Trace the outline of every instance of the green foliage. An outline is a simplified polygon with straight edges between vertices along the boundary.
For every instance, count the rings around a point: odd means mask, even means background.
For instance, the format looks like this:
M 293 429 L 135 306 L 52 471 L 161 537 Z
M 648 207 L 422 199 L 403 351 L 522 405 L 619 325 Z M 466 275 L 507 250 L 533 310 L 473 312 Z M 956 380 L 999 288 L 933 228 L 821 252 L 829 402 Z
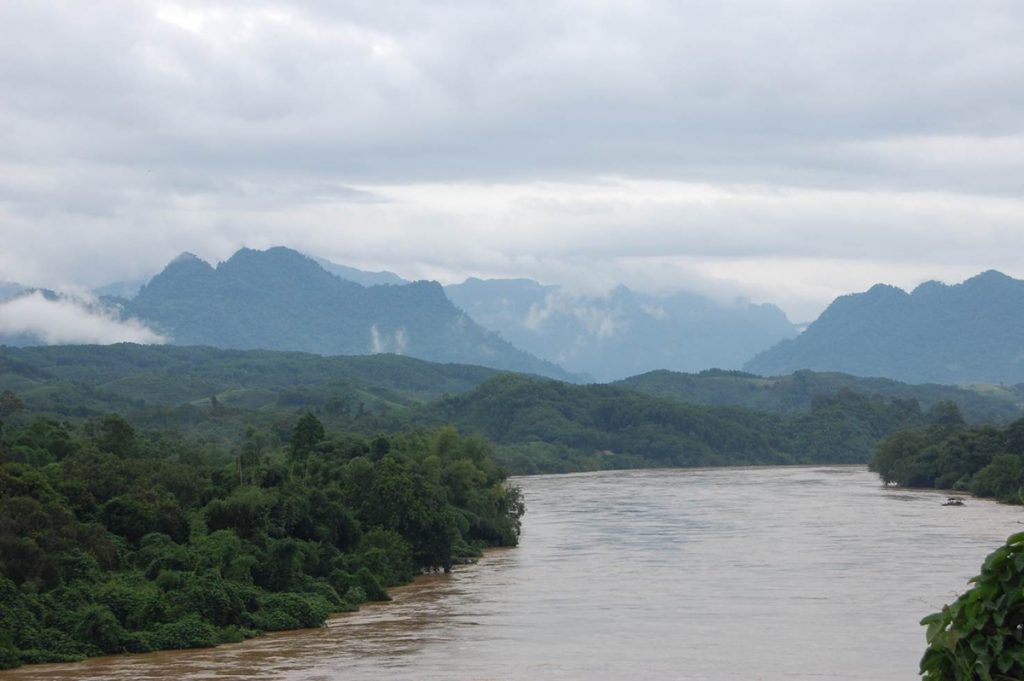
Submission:
M 940 612 L 925 617 L 920 624 L 927 627 L 927 648 L 920 665 L 921 674 L 926 681 L 1009 681 L 1024 678 L 1024 532 L 1010 536 L 1005 545 L 988 556 L 979 575 L 972 579 L 973 587 Z
M 1019 502 L 1024 483 L 1024 454 L 1017 453 L 1014 439 L 1024 424 L 1024 418 L 1001 429 L 990 426 L 966 427 L 954 412 L 945 409 L 935 414 L 929 427 L 900 431 L 881 440 L 870 465 L 886 484 L 894 483 L 903 486 L 969 491 L 977 496 L 992 497 L 1004 502 Z
M 791 376 L 767 379 L 739 372 L 708 371 L 695 376 L 658 371 L 610 386 L 574 386 L 458 365 L 435 365 L 399 356 L 323 357 L 293 353 L 120 345 L 0 349 L 0 358 L 11 370 L 0 374 L 0 389 L 15 385 L 26 408 L 9 419 L 21 427 L 37 414 L 46 414 L 11 443 L 10 459 L 37 466 L 73 458 L 106 469 L 104 480 L 116 478 L 125 462 L 148 460 L 194 464 L 233 464 L 230 473 L 239 484 L 276 488 L 306 465 L 310 453 L 342 460 L 365 456 L 380 461 L 393 443 L 375 435 L 418 427 L 439 428 L 453 423 L 463 433 L 481 433 L 497 444 L 494 456 L 513 473 L 541 473 L 645 466 L 867 461 L 877 440 L 905 426 L 927 426 L 937 404 L 947 399 L 956 402 L 970 421 L 1003 420 L 1019 414 L 1019 396 L 996 397 L 943 386 L 908 386 L 890 381 L 799 371 Z M 84 417 L 98 418 L 88 439 L 69 437 L 66 422 Z M 134 440 L 115 418 L 104 426 L 100 420 L 105 412 L 118 411 L 132 428 L 148 435 Z M 354 436 L 320 436 L 317 422 L 327 430 L 344 430 Z M 283 447 L 290 447 L 294 459 L 269 456 Z M 430 445 L 442 456 L 446 446 L 442 439 Z M 217 395 L 218 409 L 212 410 L 210 396 Z
M 17 412 L 24 408 L 24 404 L 18 396 L 12 391 L 8 389 L 0 392 L 0 431 L 2 431 L 4 421 Z
M 307 412 L 297 423 L 291 438 L 291 453 L 294 458 L 303 458 L 312 452 L 313 448 L 324 439 L 325 433 L 323 425 L 312 412 Z
M 134 453 L 135 445 L 135 431 L 129 422 L 119 415 L 111 414 L 104 417 L 99 424 L 99 431 L 96 444 L 103 451 L 111 453 L 122 458 L 128 457 Z
M 867 461 L 878 439 L 904 427 L 923 424 L 927 420 L 914 400 L 869 398 L 849 390 L 813 399 L 809 410 L 786 413 L 769 413 L 731 407 L 706 407 L 657 398 L 616 387 L 600 385 L 580 386 L 508 374 L 494 378 L 469 393 L 447 398 L 419 410 L 415 417 L 424 423 L 452 422 L 465 432 L 480 432 L 498 444 L 497 457 L 507 467 L 517 473 L 555 472 L 646 466 L 699 466 L 788 463 L 854 463 Z
M 768 377 L 737 371 L 708 370 L 695 374 L 658 370 L 618 381 L 613 385 L 652 396 L 681 402 L 711 406 L 734 406 L 779 413 L 810 410 L 817 399 L 834 397 L 845 390 L 882 403 L 893 401 L 916 401 L 927 411 L 942 402 L 953 402 L 969 422 L 1006 421 L 1021 416 L 1020 395 L 1008 390 L 993 392 L 935 384 L 911 385 L 884 378 L 865 378 L 842 373 L 799 370 L 788 375 Z
M 489 545 L 515 545 L 522 511 L 518 494 L 491 459 L 489 445 L 478 438 L 463 439 L 453 430 L 379 434 L 372 439 L 327 432 L 312 414 L 301 418 L 293 429 L 301 456 L 292 444 L 264 447 L 240 476 L 236 461 L 220 467 L 189 451 L 195 445 L 175 435 L 138 430 L 118 416 L 55 422 L 30 416 L 0 433 L 0 666 L 79 659 L 97 654 L 211 646 L 268 631 L 321 625 L 332 612 L 351 610 L 368 600 L 389 600 L 385 586 L 403 583 L 425 570 L 444 569 Z M 238 447 L 254 444 L 254 431 L 240 437 Z

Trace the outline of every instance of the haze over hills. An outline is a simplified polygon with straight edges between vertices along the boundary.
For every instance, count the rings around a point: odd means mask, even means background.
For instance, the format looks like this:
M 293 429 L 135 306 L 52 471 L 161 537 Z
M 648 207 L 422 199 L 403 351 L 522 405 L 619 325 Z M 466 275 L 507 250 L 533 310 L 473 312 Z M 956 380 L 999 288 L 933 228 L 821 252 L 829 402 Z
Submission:
M 389 285 L 365 287 L 330 274 L 313 260 L 293 250 L 280 247 L 262 251 L 243 249 L 215 267 L 188 253 L 176 258 L 122 308 L 126 316 L 139 319 L 180 345 L 208 345 L 222 348 L 308 351 L 322 355 L 396 353 L 433 361 L 468 363 L 565 379 L 574 378 L 560 368 L 517 349 L 494 333 L 488 332 L 451 304 L 438 283 L 422 281 L 400 286 Z
M 329 272 L 340 278 L 357 283 L 363 286 L 388 285 L 402 285 L 412 283 L 391 271 L 383 271 L 371 272 L 340 264 L 321 258 L 313 258 L 316 262 Z
M 679 293 L 668 296 L 643 295 L 620 285 L 604 296 L 577 296 L 557 286 L 546 286 L 527 279 L 483 280 L 471 278 L 463 283 L 444 287 L 450 299 L 482 325 L 497 332 L 518 347 L 575 372 L 586 373 L 601 381 L 614 380 L 656 369 L 695 371 L 711 368 L 737 369 L 754 354 L 783 339 L 795 336 L 798 330 L 775 305 L 741 302 L 727 307 L 695 293 Z
M 802 334 L 775 305 L 739 302 L 729 307 L 692 292 L 656 297 L 619 286 L 605 295 L 582 295 L 527 279 L 482 280 L 474 278 L 442 288 L 434 282 L 409 282 L 390 271 L 368 272 L 324 260 L 313 259 L 283 247 L 261 252 L 244 249 L 216 268 L 194 256 L 181 255 L 129 300 L 139 281 L 114 283 L 96 291 L 113 294 L 96 299 L 72 293 L 34 292 L 9 281 L 0 284 L 0 343 L 15 345 L 67 343 L 156 342 L 346 354 L 393 352 L 433 361 L 468 363 L 565 379 L 587 376 L 608 382 L 657 370 L 693 373 L 712 368 L 745 370 L 761 376 L 790 374 L 801 369 L 888 378 L 913 384 L 1024 383 L 1024 283 L 991 270 L 955 286 L 930 281 L 909 292 L 880 284 L 865 292 L 838 297 Z
M 878 284 L 866 292 L 839 297 L 800 336 L 781 342 L 745 363 L 745 370 L 762 375 L 782 375 L 801 369 L 844 372 L 861 376 L 885 377 L 911 383 L 1024 383 L 1024 283 L 992 269 L 953 286 L 933 281 L 922 284 L 910 293 L 896 287 Z
M 0 300 L 16 294 L 24 289 L 25 287 L 15 282 L 7 281 L 0 281 Z

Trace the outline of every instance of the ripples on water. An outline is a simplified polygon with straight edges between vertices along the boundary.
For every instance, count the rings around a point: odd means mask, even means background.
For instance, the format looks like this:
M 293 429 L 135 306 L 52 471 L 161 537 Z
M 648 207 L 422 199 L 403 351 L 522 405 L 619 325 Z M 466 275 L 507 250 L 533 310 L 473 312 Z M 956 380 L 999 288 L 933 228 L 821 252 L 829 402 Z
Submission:
M 943 507 L 936 493 L 883 489 L 876 476 L 859 467 L 636 471 L 522 478 L 528 509 L 520 548 L 491 552 L 481 563 L 398 590 L 394 602 L 333 619 L 326 628 L 279 634 L 212 650 L 168 652 L 92 660 L 79 664 L 25 668 L 0 675 L 1 679 L 389 679 L 444 680 L 675 679 L 720 681 L 811 679 L 875 681 L 915 680 L 924 642 L 919 620 L 964 590 L 986 555 L 1020 527 L 1021 509 L 973 499 L 960 508 Z

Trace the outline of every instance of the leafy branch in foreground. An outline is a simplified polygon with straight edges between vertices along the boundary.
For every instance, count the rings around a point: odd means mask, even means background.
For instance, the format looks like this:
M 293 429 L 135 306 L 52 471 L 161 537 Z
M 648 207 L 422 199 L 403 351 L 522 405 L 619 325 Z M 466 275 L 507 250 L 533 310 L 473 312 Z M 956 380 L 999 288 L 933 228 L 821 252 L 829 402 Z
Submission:
M 979 575 L 971 580 L 973 587 L 941 611 L 925 617 L 920 624 L 927 626 L 928 647 L 921 662 L 920 671 L 925 681 L 1010 681 L 1024 678 L 1024 532 L 1010 537 L 1005 545 L 988 556 Z

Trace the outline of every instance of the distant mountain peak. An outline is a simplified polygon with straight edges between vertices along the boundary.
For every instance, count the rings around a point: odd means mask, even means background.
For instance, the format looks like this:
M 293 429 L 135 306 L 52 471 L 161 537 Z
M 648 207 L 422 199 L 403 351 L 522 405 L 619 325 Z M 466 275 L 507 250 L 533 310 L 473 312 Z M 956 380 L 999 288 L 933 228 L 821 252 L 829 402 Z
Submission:
M 928 280 L 930 281 L 923 282 L 913 289 L 910 296 L 917 297 L 927 295 L 937 294 L 947 289 L 949 287 L 945 283 L 935 280 Z
M 365 287 L 384 285 L 402 285 L 410 283 L 392 271 L 366 271 L 353 267 L 336 263 L 322 258 L 313 258 L 321 267 L 333 275 L 342 279 L 353 282 Z
M 599 380 L 612 380 L 659 368 L 695 371 L 715 366 L 735 368 L 757 351 L 796 334 L 796 329 L 776 306 L 722 305 L 700 294 L 683 292 L 660 296 L 637 293 L 621 284 L 601 294 L 587 294 L 526 279 L 471 279 L 444 288 L 450 299 L 472 318 L 522 349 Z
M 996 280 L 1001 281 L 1012 280 L 1013 278 L 995 269 L 989 269 L 965 281 L 986 280 Z
M 972 287 L 985 288 L 1003 288 L 1021 283 L 1021 281 L 1012 278 L 999 271 L 991 269 L 970 278 L 963 282 L 962 286 L 966 288 Z
M 208 263 L 193 253 L 185 251 L 181 253 L 170 261 L 168 265 L 199 263 L 208 264 Z
M 239 349 L 295 350 L 330 355 L 391 351 L 433 361 L 469 363 L 571 379 L 573 375 L 516 348 L 477 325 L 449 301 L 439 283 L 424 280 L 406 285 L 365 287 L 330 273 L 313 259 L 285 246 L 262 250 L 242 248 L 214 269 L 194 257 L 173 263 L 123 306 L 126 313 L 143 319 L 175 339 L 176 343 Z
M 995 270 L 988 270 L 954 286 L 935 281 L 924 282 L 909 294 L 895 287 L 878 284 L 864 293 L 838 297 L 800 336 L 757 355 L 744 366 L 747 370 L 764 375 L 781 375 L 800 369 L 843 372 L 855 375 L 883 377 L 914 383 L 1016 383 L 1024 380 L 1024 283 Z
M 909 295 L 904 289 L 890 284 L 879 283 L 872 286 L 864 295 L 872 297 L 881 297 L 904 298 Z
M 222 265 L 255 261 L 282 263 L 309 263 L 316 264 L 314 260 L 296 250 L 281 246 L 277 246 L 262 250 L 243 247 L 237 251 Z

